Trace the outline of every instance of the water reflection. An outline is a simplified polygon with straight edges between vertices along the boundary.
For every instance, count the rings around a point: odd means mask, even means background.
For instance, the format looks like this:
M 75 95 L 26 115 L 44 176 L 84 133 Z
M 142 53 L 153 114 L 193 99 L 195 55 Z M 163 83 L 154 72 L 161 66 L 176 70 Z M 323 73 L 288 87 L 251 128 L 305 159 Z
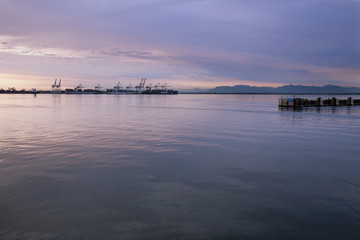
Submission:
M 310 109 L 299 111 L 284 111 L 277 108 L 277 96 L 253 95 L 104 96 L 39 95 L 36 99 L 31 96 L 0 96 L 0 108 L 2 132 L 0 147 L 0 239 L 170 239 L 174 238 L 191 239 L 340 239 L 355 239 L 359 234 L 358 226 L 360 222 L 359 145 L 360 129 L 358 108 Z
M 345 113 L 350 114 L 355 113 L 359 113 L 360 109 L 360 107 L 358 106 L 337 106 L 339 107 L 334 106 L 330 106 L 328 107 L 295 107 L 297 108 L 291 107 L 279 107 L 279 111 L 282 112 L 308 112 L 327 113 Z

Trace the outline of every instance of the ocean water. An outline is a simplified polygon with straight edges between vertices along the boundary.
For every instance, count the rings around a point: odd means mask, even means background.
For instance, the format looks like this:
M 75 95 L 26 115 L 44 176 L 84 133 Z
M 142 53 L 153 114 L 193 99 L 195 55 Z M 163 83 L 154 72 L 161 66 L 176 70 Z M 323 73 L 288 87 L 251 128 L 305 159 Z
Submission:
M 278 95 L 198 95 L 152 96 L 130 95 L 125 96 L 93 95 L 10 95 L 1 94 L 0 102 L 0 239 L 327 239 L 359 239 L 360 233 L 360 106 L 309 108 L 296 111 L 277 108 Z

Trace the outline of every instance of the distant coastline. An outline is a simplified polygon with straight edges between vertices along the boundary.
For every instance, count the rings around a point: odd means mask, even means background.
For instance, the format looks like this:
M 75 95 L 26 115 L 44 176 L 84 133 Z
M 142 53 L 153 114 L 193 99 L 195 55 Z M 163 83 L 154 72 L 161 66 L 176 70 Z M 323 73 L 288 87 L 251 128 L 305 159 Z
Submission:
M 184 94 L 189 95 L 193 94 L 208 95 L 287 95 L 285 94 L 290 95 L 294 94 L 299 95 L 340 95 L 360 95 L 360 93 L 256 93 L 252 92 L 240 93 L 225 93 L 207 92 L 179 92 L 179 94 Z
M 279 87 L 260 87 L 245 85 L 236 85 L 234 86 L 219 86 L 212 89 L 197 89 L 199 88 L 188 90 L 179 90 L 179 94 L 260 94 L 270 94 L 274 95 L 281 94 L 296 94 L 319 95 L 340 95 L 344 94 L 349 95 L 360 95 L 360 87 L 343 87 L 334 85 L 314 86 L 292 85 L 286 85 Z M 35 94 L 33 93 L 42 94 L 51 94 L 54 93 L 50 90 L 34 90 L 36 89 L 28 90 L 23 89 L 21 90 L 17 90 L 14 88 L 10 88 L 6 89 L 0 89 L 0 94 Z M 63 90 L 57 93 L 66 93 Z M 100 93 L 104 92 L 98 91 Z
M 342 94 L 351 94 L 355 95 L 360 94 L 360 88 L 356 87 L 343 87 L 334 85 L 316 86 L 291 85 L 286 85 L 279 87 L 259 87 L 244 85 L 238 85 L 234 86 L 219 86 L 212 89 L 204 90 L 199 89 L 187 90 L 178 91 L 184 94 L 311 94 L 315 94 L 319 95 L 326 94 L 333 94 L 337 95 Z

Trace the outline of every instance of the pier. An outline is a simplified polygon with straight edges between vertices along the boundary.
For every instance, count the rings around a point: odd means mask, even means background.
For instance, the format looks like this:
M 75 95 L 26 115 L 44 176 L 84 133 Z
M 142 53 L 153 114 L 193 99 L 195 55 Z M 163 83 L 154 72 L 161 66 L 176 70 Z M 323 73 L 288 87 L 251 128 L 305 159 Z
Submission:
M 354 99 L 351 97 L 346 98 L 348 99 L 339 99 L 334 97 L 330 98 L 322 99 L 319 97 L 315 100 L 310 100 L 306 98 L 285 98 L 281 97 L 279 100 L 279 107 L 292 107 L 296 108 L 301 107 L 314 107 L 335 106 L 351 106 L 360 105 L 360 99 Z

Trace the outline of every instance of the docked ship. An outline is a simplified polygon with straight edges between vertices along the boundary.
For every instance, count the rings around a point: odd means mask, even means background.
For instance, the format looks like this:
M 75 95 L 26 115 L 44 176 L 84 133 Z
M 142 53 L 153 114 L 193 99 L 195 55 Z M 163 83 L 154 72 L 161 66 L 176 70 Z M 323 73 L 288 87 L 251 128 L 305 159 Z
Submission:
M 162 85 L 159 83 L 153 86 L 152 85 L 152 84 L 147 85 L 144 91 L 141 91 L 141 94 L 178 94 L 178 91 L 176 90 L 169 89 L 170 85 L 169 87 L 166 83 Z
M 131 84 L 127 86 L 124 88 L 121 86 L 120 81 L 119 81 L 116 86 L 113 87 L 113 89 L 107 89 L 106 92 L 108 94 L 114 95 L 131 94 L 137 94 L 138 92 L 134 90 Z
M 73 89 L 67 89 L 65 90 L 65 94 L 104 94 L 105 92 L 100 89 L 102 88 L 99 83 L 96 87 L 95 85 L 95 89 L 85 89 L 81 83 L 78 85 Z

